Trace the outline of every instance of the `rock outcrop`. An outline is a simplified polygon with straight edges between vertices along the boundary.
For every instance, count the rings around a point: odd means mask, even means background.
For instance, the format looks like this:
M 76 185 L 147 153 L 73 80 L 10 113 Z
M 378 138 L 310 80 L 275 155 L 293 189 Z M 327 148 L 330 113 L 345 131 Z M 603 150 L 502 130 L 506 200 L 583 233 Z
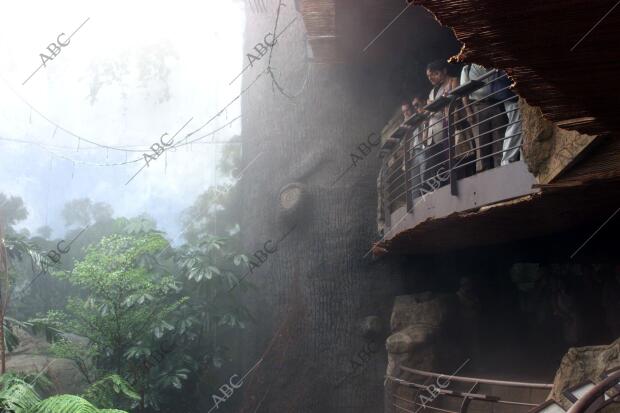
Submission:
M 553 399 L 560 404 L 563 408 L 568 409 L 571 405 L 570 401 L 565 398 L 562 392 L 566 389 L 584 382 L 588 380 L 598 383 L 601 379 L 601 374 L 608 370 L 620 367 L 620 338 L 609 345 L 593 346 L 570 348 L 562 360 L 554 380 L 554 387 L 548 398 Z
M 523 149 L 524 159 L 530 171 L 538 180 L 542 184 L 549 183 L 568 167 L 576 161 L 585 149 L 597 138 L 597 137 L 563 129 L 552 122 L 544 118 L 540 109 L 529 105 L 521 98 L 519 103 L 523 122 Z
M 388 356 L 387 376 L 409 380 L 410 374 L 401 370 L 400 365 L 428 371 L 442 369 L 442 364 L 455 365 L 457 359 L 462 363 L 464 353 L 468 353 L 468 336 L 457 334 L 461 339 L 458 346 L 454 346 L 454 341 L 447 338 L 447 335 L 453 335 L 459 331 L 459 326 L 466 330 L 469 323 L 475 317 L 470 317 L 475 310 L 470 304 L 467 279 L 462 279 L 461 288 L 457 294 L 439 294 L 428 292 L 396 297 L 391 318 L 391 334 L 386 341 Z M 399 386 L 388 380 L 386 384 L 386 395 L 385 412 L 392 412 L 394 408 L 392 405 L 393 395 L 415 399 L 412 389 Z
M 77 394 L 84 390 L 85 385 L 85 381 L 82 375 L 71 360 L 53 357 L 49 352 L 49 344 L 43 338 L 31 335 L 19 330 L 18 335 L 20 342 L 19 346 L 12 352 L 7 354 L 6 362 L 7 372 L 16 372 L 46 375 L 50 380 L 52 384 L 52 393 L 57 394 Z

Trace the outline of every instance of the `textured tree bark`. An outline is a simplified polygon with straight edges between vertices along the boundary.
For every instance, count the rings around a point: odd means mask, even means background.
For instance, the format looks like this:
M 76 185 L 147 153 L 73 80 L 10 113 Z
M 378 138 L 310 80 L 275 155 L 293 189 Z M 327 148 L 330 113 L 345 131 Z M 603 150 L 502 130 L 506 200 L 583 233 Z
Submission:
M 337 177 L 351 165 L 351 155 L 371 132 L 380 131 L 398 103 L 397 98 L 388 94 L 384 81 L 364 72 L 361 66 L 311 66 L 305 88 L 295 100 L 288 99 L 271 86 L 269 76 L 264 76 L 245 93 L 242 102 L 243 124 L 243 165 L 257 159 L 241 178 L 242 235 L 245 252 L 251 255 L 269 240 L 279 241 L 277 249 L 248 277 L 259 289 L 250 292 L 250 306 L 259 322 L 243 349 L 248 358 L 240 363 L 249 366 L 254 363 L 278 324 L 286 315 L 293 279 L 298 278 L 303 311 L 290 332 L 290 343 L 282 360 L 258 371 L 256 381 L 264 384 L 264 388 L 244 395 L 244 411 L 251 412 L 249 398 L 264 411 L 309 412 L 376 412 L 381 410 L 386 356 L 383 347 L 352 374 L 354 359 L 366 343 L 358 326 L 366 316 L 377 315 L 388 324 L 393 297 L 399 292 L 400 278 L 384 261 L 372 263 L 366 254 L 376 236 L 376 179 L 380 163 L 376 147 L 334 184 Z M 304 83 L 308 63 L 304 62 L 305 43 L 301 18 L 277 42 L 271 62 L 278 81 L 288 94 L 295 94 Z M 250 16 L 246 30 L 246 49 L 249 50 L 273 28 L 274 16 Z M 244 89 L 254 80 L 268 62 L 264 61 L 245 72 Z M 282 12 L 280 27 L 284 26 L 297 15 L 292 3 Z M 304 194 L 280 195 L 281 189 L 292 183 L 299 183 Z M 299 207 L 290 214 L 283 214 L 282 202 L 285 206 L 298 196 Z

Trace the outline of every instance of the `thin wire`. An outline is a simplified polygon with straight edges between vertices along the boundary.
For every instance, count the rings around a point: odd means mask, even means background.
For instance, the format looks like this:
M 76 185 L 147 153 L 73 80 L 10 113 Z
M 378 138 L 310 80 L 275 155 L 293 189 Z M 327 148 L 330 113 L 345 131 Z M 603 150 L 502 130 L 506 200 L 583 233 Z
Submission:
M 261 71 L 254 80 L 223 108 L 212 117 L 206 122 L 197 129 L 187 134 L 185 138 L 178 143 L 171 146 L 171 148 L 182 146 L 184 141 L 185 141 L 192 135 L 201 130 L 218 117 L 229 107 L 236 101 L 260 79 L 267 71 Z M 202 139 L 208 135 L 195 139 L 189 143 Z
M 148 151 L 148 148 L 142 150 L 138 149 L 129 149 L 121 147 L 117 147 L 101 144 L 89 139 L 85 138 L 70 131 L 47 117 L 32 105 L 15 90 L 4 77 L 0 75 L 0 77 L 6 85 L 15 95 L 40 116 L 47 121 L 68 134 L 78 139 L 78 143 L 82 140 L 98 147 L 125 152 L 141 152 Z M 172 145 L 169 149 L 175 148 L 201 140 L 213 134 L 218 130 L 185 143 L 189 137 L 201 130 L 222 114 L 261 78 L 265 73 L 269 73 L 273 79 L 270 65 L 267 69 L 259 73 L 256 78 L 233 99 L 218 112 L 197 129 L 185 136 L 185 138 L 178 143 Z M 63 155 L 56 153 L 51 150 L 44 147 L 41 144 L 32 142 L 33 144 L 38 145 L 56 157 L 81 164 L 85 164 L 95 166 L 118 166 L 141 161 L 142 157 L 129 161 L 117 163 L 109 163 L 101 164 L 78 160 L 73 159 Z M 278 18 L 281 5 L 280 1 L 278 12 Z M 240 116 L 233 120 L 239 119 Z
M 40 116 L 51 124 L 55 126 L 59 129 L 72 136 L 99 147 L 119 151 L 128 151 L 122 148 L 101 144 L 92 140 L 83 137 L 65 128 L 59 124 L 49 118 L 40 111 L 35 107 L 15 90 L 4 77 L 0 75 L 0 78 L 13 93 L 32 110 Z M 129 150 L 136 152 L 143 152 L 140 150 Z
M 280 93 L 284 96 L 290 100 L 296 99 L 298 97 L 304 92 L 307 86 L 310 76 L 311 66 L 309 62 L 308 55 L 308 51 L 307 47 L 304 47 L 304 59 L 306 63 L 306 71 L 305 78 L 299 91 L 299 92 L 292 94 L 288 94 L 278 81 L 275 76 L 272 69 L 271 63 L 274 47 L 271 47 L 269 54 L 268 65 L 266 69 L 272 80 L 272 86 L 275 86 Z M 274 30 L 274 33 L 276 33 L 281 9 L 282 1 L 280 0 L 279 2 Z M 296 16 L 285 28 L 282 32 L 284 32 L 293 22 L 297 20 Z
M 50 119 L 31 104 L 16 91 L 4 77 L 0 75 L 0 77 L 6 85 L 15 95 L 40 116 L 57 128 L 78 139 L 89 143 L 98 147 L 125 152 L 148 152 L 149 148 L 141 149 L 130 149 L 100 144 L 99 143 L 76 134 Z M 190 133 L 182 140 L 178 143 L 171 146 L 169 149 L 179 147 L 185 145 L 185 141 L 192 135 L 201 130 L 222 114 L 248 90 L 266 73 L 269 73 L 273 81 L 278 87 L 281 93 L 289 97 L 276 81 L 269 64 L 266 70 L 259 73 L 255 79 L 222 109 L 197 129 Z M 57 154 L 50 150 L 47 151 L 60 158 L 84 164 L 89 164 L 95 166 L 116 166 L 131 163 L 139 162 L 142 158 L 120 163 L 104 164 L 89 163 L 85 161 L 74 160 L 65 156 Z M 282 1 L 280 0 L 275 27 L 277 27 Z M 188 142 L 192 143 L 203 139 L 212 134 L 211 133 Z M 309 75 L 309 69 L 308 67 L 306 79 L 302 88 L 302 92 L 307 82 Z M 270 63 L 273 50 L 271 47 L 269 58 Z
M 150 147 L 140 145 L 118 146 L 113 146 L 102 144 L 86 138 L 71 131 L 65 128 L 61 125 L 50 119 L 30 103 L 16 91 L 4 77 L 0 74 L 0 78 L 13 93 L 33 111 L 37 113 L 41 117 L 51 124 L 55 126 L 55 130 L 59 129 L 79 140 L 78 141 L 78 148 L 81 140 L 89 143 L 100 149 L 114 150 L 117 151 L 142 153 L 150 151 Z M 226 106 L 207 122 L 199 128 L 187 136 L 188 137 L 202 129 L 218 116 L 231 105 L 265 73 L 261 72 L 254 81 Z M 97 164 L 94 166 L 109 166 L 106 164 Z M 138 147 L 142 149 L 128 149 L 133 147 Z M 115 166 L 118 164 L 108 164 L 111 166 Z M 211 135 L 209 134 L 202 137 L 203 138 Z M 93 148 L 83 148 L 86 149 L 95 149 Z M 172 145 L 175 146 L 183 146 L 181 145 Z M 239 118 L 238 116 L 235 120 Z
M 8 138 L 0 137 L 0 141 L 7 141 L 11 142 L 31 144 L 39 147 L 50 154 L 54 156 L 62 159 L 80 164 L 84 164 L 94 166 L 119 166 L 128 164 L 138 162 L 142 160 L 142 158 L 138 158 L 134 160 L 124 162 L 116 163 L 97 163 L 79 160 L 55 152 L 47 147 L 43 144 L 37 142 Z
M 143 160 L 143 156 L 129 161 L 114 163 L 97 163 L 75 159 L 53 151 L 47 146 L 36 141 L 32 141 L 9 138 L 1 137 L 0 135 L 0 141 L 4 141 L 27 144 L 38 146 L 45 151 L 56 157 L 72 162 L 85 165 L 102 167 L 113 166 L 120 166 L 139 162 Z M 241 118 L 241 116 L 238 116 L 225 125 L 198 138 L 193 141 L 186 143 L 188 144 L 212 135 Z M 228 141 L 224 142 L 204 142 L 204 144 L 210 144 L 214 143 L 221 144 L 238 144 L 238 141 Z M 187 144 L 181 144 L 176 146 L 182 146 Z M 127 151 L 125 151 L 125 155 L 127 155 Z

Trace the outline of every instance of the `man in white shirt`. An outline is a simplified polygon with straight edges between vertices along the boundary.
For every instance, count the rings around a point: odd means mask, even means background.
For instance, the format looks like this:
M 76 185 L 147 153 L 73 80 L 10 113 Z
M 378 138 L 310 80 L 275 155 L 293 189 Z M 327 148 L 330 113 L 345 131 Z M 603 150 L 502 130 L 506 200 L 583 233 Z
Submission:
M 502 142 L 500 141 L 503 136 L 501 127 L 505 124 L 505 118 L 500 115 L 502 110 L 502 104 L 497 104 L 493 99 L 493 94 L 491 86 L 489 82 L 491 78 L 488 77 L 483 81 L 488 84 L 477 90 L 472 92 L 469 96 L 464 98 L 463 102 L 466 108 L 467 118 L 470 125 L 475 125 L 472 127 L 477 149 L 476 151 L 478 160 L 476 170 L 480 172 L 500 165 L 501 153 L 493 154 L 502 150 Z M 460 83 L 462 85 L 473 79 L 477 79 L 487 74 L 491 70 L 477 64 L 464 65 L 461 72 Z
M 522 133 L 522 126 L 521 113 L 519 107 L 518 100 L 515 96 L 515 99 L 507 101 L 503 104 L 508 118 L 508 125 L 505 132 L 505 138 L 503 142 L 503 148 L 501 165 L 506 165 L 511 162 L 519 160 L 521 155 Z

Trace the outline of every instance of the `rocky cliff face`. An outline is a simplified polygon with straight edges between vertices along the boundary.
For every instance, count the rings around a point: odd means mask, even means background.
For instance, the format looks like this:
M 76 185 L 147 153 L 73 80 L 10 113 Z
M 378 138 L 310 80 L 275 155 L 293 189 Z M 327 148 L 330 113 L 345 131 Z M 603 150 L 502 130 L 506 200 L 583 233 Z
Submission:
M 563 408 L 567 409 L 573 404 L 561 393 L 566 389 L 584 382 L 589 379 L 595 383 L 600 381 L 602 373 L 608 370 L 616 368 L 620 368 L 620 338 L 609 345 L 579 347 L 571 348 L 563 358 L 554 380 L 554 387 L 548 398 L 559 403 Z
M 463 285 L 457 294 L 441 294 L 426 292 L 396 297 L 391 318 L 391 334 L 386 341 L 388 356 L 387 376 L 408 380 L 412 376 L 399 367 L 403 366 L 428 371 L 441 371 L 451 365 L 460 365 L 471 356 L 473 350 L 471 344 L 476 332 L 473 323 L 476 319 L 476 306 L 471 300 L 467 286 L 469 279 L 463 279 Z M 392 402 L 398 397 L 404 397 L 413 401 L 419 392 L 396 384 L 389 379 L 386 383 L 385 412 L 395 412 Z M 419 382 L 421 378 L 417 377 L 414 381 Z
M 530 171 L 538 180 L 542 184 L 549 183 L 568 167 L 574 163 L 588 146 L 594 141 L 597 137 L 563 129 L 552 122 L 545 119 L 542 114 L 540 108 L 528 105 L 526 101 L 521 98 L 520 103 L 523 122 L 523 149 L 524 157 Z
M 85 384 L 83 377 L 73 362 L 69 360 L 52 357 L 49 353 L 49 344 L 43 338 L 34 336 L 19 330 L 18 335 L 20 342 L 19 346 L 12 352 L 7 354 L 7 372 L 14 372 L 38 374 L 45 374 L 50 380 L 52 384 L 52 392 L 55 394 L 77 394 L 84 390 Z

